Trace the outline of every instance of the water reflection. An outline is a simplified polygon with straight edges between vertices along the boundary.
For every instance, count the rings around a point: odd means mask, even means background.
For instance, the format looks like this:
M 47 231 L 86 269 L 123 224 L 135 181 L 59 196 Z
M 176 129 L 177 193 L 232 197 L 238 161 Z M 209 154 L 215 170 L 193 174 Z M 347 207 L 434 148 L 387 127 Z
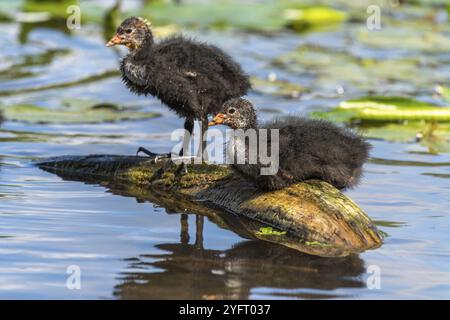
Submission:
M 333 290 L 341 288 L 360 288 L 364 286 L 361 276 L 365 270 L 363 261 L 355 254 L 344 258 L 321 258 L 300 253 L 294 250 L 277 245 L 258 241 L 243 241 L 226 250 L 206 249 L 203 244 L 203 217 L 196 215 L 196 228 L 195 241 L 190 243 L 190 239 L 187 214 L 182 214 L 180 225 L 180 243 L 163 243 L 155 246 L 164 253 L 152 254 L 144 254 L 126 259 L 129 267 L 119 275 L 120 284 L 115 286 L 113 294 L 118 299 L 249 299 L 255 294 L 254 290 L 263 291 L 262 295 L 275 296 L 282 291 L 287 291 L 281 295 L 299 298 L 333 298 L 339 295 L 331 293 L 310 292 L 312 290 Z
M 158 205 L 165 209 L 166 213 L 194 213 L 199 215 L 197 219 L 197 230 L 201 230 L 202 221 L 204 216 L 207 217 L 220 228 L 227 229 L 246 239 L 266 241 L 289 247 L 301 252 L 323 257 L 342 257 L 356 252 L 343 246 L 317 246 L 308 244 L 302 236 L 293 232 L 288 232 L 282 236 L 260 235 L 260 229 L 270 225 L 242 216 L 235 215 L 216 207 L 208 202 L 196 201 L 189 197 L 168 189 L 127 183 L 107 180 L 103 177 L 92 174 L 81 174 L 75 171 L 65 170 L 60 170 L 57 166 L 47 165 L 45 161 L 36 163 L 42 170 L 53 173 L 65 180 L 81 181 L 90 184 L 100 184 L 104 187 L 108 188 L 108 192 L 127 197 L 134 197 L 140 203 L 149 202 Z M 142 161 L 147 161 L 146 157 L 128 158 L 130 162 L 136 164 Z M 200 246 L 201 241 L 196 241 Z
M 24 78 L 38 75 L 40 71 L 42 71 L 52 63 L 57 58 L 61 57 L 70 53 L 70 50 L 64 49 L 49 49 L 39 53 L 23 55 L 20 60 L 20 62 L 14 63 L 7 69 L 0 70 L 0 81 L 5 80 L 5 81 Z
M 46 21 L 29 23 L 27 22 L 21 23 L 20 26 L 18 36 L 18 41 L 20 44 L 24 44 L 28 43 L 29 34 L 34 30 L 40 28 L 51 29 L 59 31 L 69 36 L 71 34 L 71 30 L 67 28 L 66 21 L 65 19 L 55 19 L 55 18 Z

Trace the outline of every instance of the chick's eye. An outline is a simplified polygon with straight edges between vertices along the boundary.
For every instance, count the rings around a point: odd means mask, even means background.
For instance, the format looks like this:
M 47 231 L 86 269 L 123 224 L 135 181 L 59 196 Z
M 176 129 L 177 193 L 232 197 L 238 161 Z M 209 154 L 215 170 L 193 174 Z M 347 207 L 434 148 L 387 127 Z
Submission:
M 232 108 L 228 110 L 228 114 L 234 114 L 236 110 Z
M 125 33 L 126 32 L 128 34 L 132 33 L 132 29 L 126 29 Z

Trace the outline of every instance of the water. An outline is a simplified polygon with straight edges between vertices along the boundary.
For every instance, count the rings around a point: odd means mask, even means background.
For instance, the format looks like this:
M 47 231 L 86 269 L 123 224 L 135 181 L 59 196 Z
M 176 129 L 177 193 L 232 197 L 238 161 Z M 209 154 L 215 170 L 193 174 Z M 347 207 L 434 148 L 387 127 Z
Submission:
M 0 131 L 0 298 L 126 299 L 130 298 L 273 299 L 330 298 L 401 298 L 450 298 L 450 255 L 447 242 L 450 229 L 450 153 L 435 153 L 415 142 L 406 143 L 370 140 L 374 147 L 362 185 L 346 194 L 360 205 L 388 236 L 382 247 L 354 256 L 336 259 L 313 257 L 277 245 L 246 239 L 208 219 L 203 222 L 195 213 L 174 211 L 123 194 L 119 189 L 65 180 L 31 166 L 31 159 L 58 155 L 102 153 L 133 154 L 139 146 L 144 145 L 155 151 L 167 151 L 172 130 L 182 127 L 182 121 L 155 100 L 134 96 L 123 87 L 117 75 L 62 88 L 39 90 L 33 88 L 70 82 L 116 69 L 118 53 L 104 47 L 100 29 L 92 24 L 71 36 L 56 29 L 31 28 L 26 41 L 20 42 L 24 27 L 16 23 L 2 23 L 0 27 L 0 104 L 34 103 L 47 108 L 55 108 L 62 99 L 87 98 L 143 107 L 145 111 L 160 113 L 162 117 L 144 120 L 88 124 L 52 124 L 6 121 Z M 424 52 L 422 48 L 375 48 L 360 41 L 349 44 L 342 41 L 354 32 L 355 25 L 346 25 L 341 28 L 299 36 L 287 32 L 272 38 L 261 35 L 225 32 L 196 32 L 197 38 L 215 43 L 231 53 L 251 75 L 264 78 L 271 73 L 306 87 L 310 91 L 299 100 L 252 92 L 250 97 L 260 109 L 262 119 L 269 119 L 279 113 L 305 114 L 312 110 L 330 108 L 342 100 L 367 94 L 366 84 L 379 83 L 372 91 L 389 94 L 404 93 L 414 97 L 433 100 L 432 87 L 448 80 L 449 51 Z M 276 58 L 288 54 L 303 44 L 323 46 L 346 54 L 344 61 L 350 56 L 385 59 L 405 59 L 415 53 L 430 62 L 408 76 L 389 74 L 400 78 L 391 85 L 385 85 L 388 71 L 365 77 L 368 83 L 353 83 L 350 76 L 319 78 L 317 69 L 299 66 L 303 73 L 272 62 Z M 67 290 L 67 268 L 72 265 L 81 267 L 81 290 Z M 381 288 L 371 290 L 366 283 L 374 267 L 381 271 Z M 346 88 L 343 97 L 335 93 L 338 85 Z

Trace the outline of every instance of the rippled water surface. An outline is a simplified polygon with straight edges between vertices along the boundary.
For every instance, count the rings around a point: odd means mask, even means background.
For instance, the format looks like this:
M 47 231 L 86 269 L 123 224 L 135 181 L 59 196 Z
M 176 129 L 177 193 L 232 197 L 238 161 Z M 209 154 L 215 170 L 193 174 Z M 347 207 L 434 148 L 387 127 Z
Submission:
M 64 180 L 30 165 L 33 159 L 57 155 L 102 153 L 133 154 L 142 144 L 156 151 L 167 151 L 172 130 L 182 127 L 182 121 L 154 99 L 134 96 L 125 89 L 115 73 L 120 52 L 105 48 L 101 29 L 94 24 L 70 34 L 58 28 L 44 25 L 5 22 L 0 24 L 0 104 L 5 106 L 29 103 L 48 108 L 58 107 L 62 100 L 83 98 L 111 102 L 161 114 L 158 118 L 86 124 L 49 123 L 6 120 L 0 128 L 0 298 L 87 298 L 91 299 L 166 298 L 239 298 L 244 299 L 277 298 L 450 298 L 450 247 L 448 243 L 450 231 L 450 152 L 434 152 L 417 142 L 402 143 L 373 139 L 372 161 L 366 165 L 365 179 L 357 189 L 346 193 L 358 203 L 388 236 L 383 246 L 356 256 L 336 259 L 313 257 L 280 246 L 247 239 L 191 212 L 178 212 L 122 195 L 119 189 Z M 366 43 L 355 35 L 362 26 L 356 23 L 335 28 L 298 35 L 286 32 L 272 36 L 226 31 L 192 31 L 196 38 L 217 44 L 236 58 L 250 75 L 261 78 L 273 74 L 309 89 L 300 98 L 288 99 L 279 95 L 252 91 L 250 97 L 260 109 L 262 119 L 269 119 L 278 114 L 306 114 L 312 110 L 332 108 L 341 100 L 373 93 L 384 94 L 404 94 L 432 102 L 435 85 L 449 82 L 450 51 L 408 42 L 392 47 Z M 422 59 L 413 69 L 405 62 L 403 69 L 392 69 L 395 64 L 374 73 L 358 67 L 354 60 L 364 59 L 408 61 Z M 302 47 L 311 48 L 311 66 L 284 64 L 278 61 Z M 68 290 L 66 268 L 71 265 L 80 266 L 82 273 L 82 290 Z M 369 266 L 377 266 L 381 272 L 381 289 L 370 290 L 366 284 Z M 436 33 L 448 38 L 450 28 L 425 24 L 417 30 L 434 28 Z M 408 37 L 415 26 L 405 22 L 397 32 L 404 31 Z M 345 92 L 340 95 L 335 92 L 342 86 Z

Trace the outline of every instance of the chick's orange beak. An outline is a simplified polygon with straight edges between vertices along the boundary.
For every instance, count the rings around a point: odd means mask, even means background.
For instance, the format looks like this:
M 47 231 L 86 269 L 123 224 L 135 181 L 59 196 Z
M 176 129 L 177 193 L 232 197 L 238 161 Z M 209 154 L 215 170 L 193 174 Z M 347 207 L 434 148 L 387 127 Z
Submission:
M 108 47 L 109 47 L 121 44 L 123 43 L 123 38 L 117 34 L 113 36 L 106 45 Z
M 212 126 L 216 125 L 223 124 L 226 119 L 226 115 L 222 113 L 218 113 L 213 119 L 212 121 L 208 123 L 208 126 Z

